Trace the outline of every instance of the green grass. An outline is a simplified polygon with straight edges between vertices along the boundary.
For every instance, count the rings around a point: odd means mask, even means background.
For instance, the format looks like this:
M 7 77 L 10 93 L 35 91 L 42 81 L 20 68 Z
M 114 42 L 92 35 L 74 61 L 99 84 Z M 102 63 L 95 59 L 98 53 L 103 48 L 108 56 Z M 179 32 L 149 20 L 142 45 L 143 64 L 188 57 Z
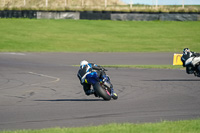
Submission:
M 184 70 L 185 68 L 183 66 L 179 65 L 101 65 L 102 67 L 109 68 L 130 68 L 145 69 L 179 69 Z M 79 65 L 78 65 L 74 65 L 72 66 L 79 67 Z
M 127 123 L 119 124 L 113 123 L 115 124 L 111 124 L 96 126 L 87 127 L 69 128 L 53 128 L 37 130 L 27 130 L 7 131 L 0 131 L 0 133 L 199 133 L 200 131 L 200 119 L 196 119 L 198 120 L 191 120 L 177 121 L 171 122 L 173 121 L 165 121 L 158 123 L 153 123 L 135 124 Z
M 110 68 L 108 67 L 113 68 L 138 68 L 141 69 L 139 68 L 144 69 L 185 69 L 181 66 L 176 65 L 178 66 L 176 66 L 172 65 L 101 65 L 104 67 Z
M 185 46 L 195 51 L 200 51 L 200 22 L 162 22 L 158 21 L 154 22 L 109 21 L 97 21 L 81 20 L 77 21 L 73 20 L 57 20 L 13 19 L 0 19 L 0 52 L 6 52 L 10 51 L 19 52 L 180 52 Z M 118 124 L 112 124 L 88 127 L 70 128 L 55 128 L 36 130 L 1 131 L 0 133 L 74 133 L 94 132 L 97 133 L 103 132 L 116 133 L 132 132 L 141 133 L 143 132 L 148 133 L 189 133 L 200 133 L 200 119 L 197 120 L 191 120 L 171 122 L 167 121 L 159 123 L 132 124 L 128 123 Z M 104 67 L 122 67 L 145 68 L 178 69 L 182 66 L 160 65 L 117 65 L 109 66 L 108 65 Z
M 60 52 L 181 52 L 183 48 L 188 47 L 192 50 L 197 52 L 200 51 L 200 21 L 192 22 L 169 22 L 153 21 L 149 22 L 135 21 L 122 21 L 82 20 L 47 20 L 25 19 L 0 19 L 0 52 Z

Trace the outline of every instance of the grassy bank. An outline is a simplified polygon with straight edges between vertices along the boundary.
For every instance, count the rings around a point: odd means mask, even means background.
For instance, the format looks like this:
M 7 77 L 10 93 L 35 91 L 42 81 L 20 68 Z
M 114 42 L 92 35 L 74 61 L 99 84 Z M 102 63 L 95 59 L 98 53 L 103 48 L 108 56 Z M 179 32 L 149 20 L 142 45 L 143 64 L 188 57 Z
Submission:
M 146 69 L 184 69 L 182 70 L 186 69 L 181 66 L 177 65 L 178 66 L 170 65 L 103 65 L 103 67 L 105 67 L 110 68 L 108 67 L 113 68 L 131 68 Z
M 155 2 L 154 5 L 150 5 L 138 4 L 135 3 L 132 5 L 127 4 L 120 0 L 108 0 L 105 4 L 105 0 L 97 0 L 99 1 L 91 0 L 47 0 L 49 1 L 41 0 L 4 0 L 0 1 L 0 10 L 42 10 L 61 11 L 65 11 L 69 10 L 72 11 L 110 11 L 131 12 L 191 12 L 196 13 L 200 12 L 200 6 L 198 5 L 185 5 L 184 8 L 183 8 L 181 3 L 180 2 L 181 5 L 158 5 L 158 7 L 155 6 Z
M 18 19 L 0 19 L 0 52 L 6 52 L 10 51 L 21 52 L 181 52 L 184 47 L 188 47 L 194 51 L 200 51 L 200 22 L 166 22 L 154 21 L 150 22 L 124 21 L 107 21 L 73 20 L 52 20 Z
M 112 124 L 96 126 L 89 127 L 69 128 L 55 128 L 36 130 L 28 130 L 8 131 L 0 131 L 0 133 L 109 133 L 134 133 L 199 133 L 200 131 L 200 121 L 199 119 L 197 120 L 192 120 L 176 121 L 172 122 L 168 121 L 164 121 L 160 123 L 155 123 L 135 124 L 128 123 L 120 124 Z
M 130 68 L 145 69 L 175 69 L 184 70 L 185 68 L 183 66 L 179 65 L 101 65 L 102 67 L 109 68 Z M 72 66 L 79 67 L 79 65 L 78 65 L 74 65 Z

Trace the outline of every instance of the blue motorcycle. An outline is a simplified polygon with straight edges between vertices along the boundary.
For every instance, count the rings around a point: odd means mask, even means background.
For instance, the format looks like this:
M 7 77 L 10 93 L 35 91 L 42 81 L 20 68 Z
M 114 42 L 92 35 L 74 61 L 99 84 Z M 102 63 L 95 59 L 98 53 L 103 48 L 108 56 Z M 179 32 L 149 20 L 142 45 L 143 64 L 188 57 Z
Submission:
M 94 91 L 95 96 L 101 97 L 105 100 L 111 100 L 112 97 L 114 100 L 118 99 L 118 95 L 114 92 L 113 86 L 110 81 L 110 78 L 106 74 L 102 76 L 102 79 L 99 78 L 97 73 L 98 72 L 94 71 L 88 74 L 87 75 L 85 79 L 86 82 L 84 83 L 91 84 L 93 86 L 94 90 Z M 101 67 L 101 71 L 104 71 L 104 74 L 106 70 L 107 71 L 105 68 Z

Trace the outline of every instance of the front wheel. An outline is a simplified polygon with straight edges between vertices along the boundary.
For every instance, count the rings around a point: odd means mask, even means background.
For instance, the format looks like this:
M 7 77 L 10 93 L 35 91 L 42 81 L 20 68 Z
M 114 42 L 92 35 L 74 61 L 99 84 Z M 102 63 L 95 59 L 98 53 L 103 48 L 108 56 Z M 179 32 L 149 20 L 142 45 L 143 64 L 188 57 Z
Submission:
M 104 100 L 109 101 L 111 98 L 111 96 L 109 92 L 101 87 L 99 83 L 98 82 L 94 85 L 94 89 L 98 96 L 102 97 Z
M 200 64 L 197 68 L 197 75 L 195 76 L 200 77 Z

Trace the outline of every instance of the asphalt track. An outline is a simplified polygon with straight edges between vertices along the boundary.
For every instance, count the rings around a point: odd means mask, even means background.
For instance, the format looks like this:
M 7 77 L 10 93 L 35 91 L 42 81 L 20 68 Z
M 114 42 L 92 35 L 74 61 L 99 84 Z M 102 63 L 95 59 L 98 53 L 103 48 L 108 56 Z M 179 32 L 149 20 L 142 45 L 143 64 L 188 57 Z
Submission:
M 78 68 L 71 65 L 77 65 L 83 59 L 103 65 L 120 64 L 172 64 L 172 53 L 0 53 L 0 130 L 33 129 L 37 129 L 53 127 L 70 127 L 89 126 L 110 123 L 121 123 L 128 122 L 132 123 L 155 122 L 159 122 L 163 120 L 182 120 L 199 118 L 200 114 L 200 79 L 192 75 L 188 75 L 182 70 L 168 70 L 146 69 L 109 68 L 107 73 L 110 77 L 115 89 L 119 96 L 119 100 L 104 101 L 100 98 L 92 96 L 86 96 L 83 92 L 82 88 L 76 76 Z

